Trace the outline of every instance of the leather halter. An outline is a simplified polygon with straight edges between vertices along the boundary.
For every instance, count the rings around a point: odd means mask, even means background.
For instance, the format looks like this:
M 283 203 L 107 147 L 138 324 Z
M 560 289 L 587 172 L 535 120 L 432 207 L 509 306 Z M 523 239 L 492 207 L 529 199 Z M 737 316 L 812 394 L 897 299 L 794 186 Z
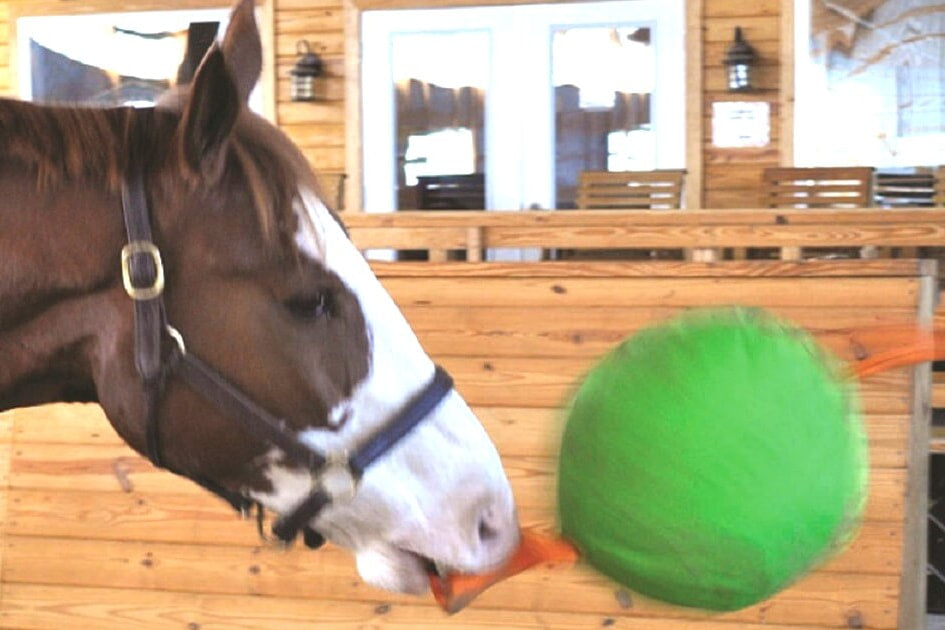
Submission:
M 187 350 L 182 335 L 168 323 L 163 299 L 164 275 L 160 252 L 153 240 L 142 173 L 136 170 L 122 182 L 122 206 L 128 241 L 122 251 L 122 276 L 125 290 L 134 302 L 134 363 L 145 390 L 146 451 L 153 464 L 190 479 L 219 496 L 245 515 L 256 505 L 261 520 L 263 508 L 257 501 L 222 486 L 209 479 L 171 469 L 164 461 L 160 435 L 159 408 L 168 377 L 176 376 L 246 432 L 280 450 L 288 460 L 308 471 L 312 477 L 312 489 L 309 495 L 273 523 L 272 532 L 279 541 L 288 544 L 302 531 L 306 546 L 319 547 L 325 539 L 308 525 L 331 501 L 349 499 L 355 495 L 360 479 L 367 468 L 403 438 L 433 410 L 452 389 L 454 381 L 441 367 L 437 366 L 432 380 L 388 423 L 365 441 L 352 453 L 325 454 L 300 441 L 283 420 L 264 409 L 217 371 Z

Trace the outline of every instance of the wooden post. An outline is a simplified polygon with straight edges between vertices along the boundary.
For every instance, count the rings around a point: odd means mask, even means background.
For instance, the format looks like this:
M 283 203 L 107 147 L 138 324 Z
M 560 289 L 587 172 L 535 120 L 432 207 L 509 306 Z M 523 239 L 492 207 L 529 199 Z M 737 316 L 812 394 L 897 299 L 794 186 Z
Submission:
M 466 249 L 466 256 L 467 262 L 482 262 L 483 234 L 483 228 L 479 226 L 468 227 L 466 233 L 467 246 Z

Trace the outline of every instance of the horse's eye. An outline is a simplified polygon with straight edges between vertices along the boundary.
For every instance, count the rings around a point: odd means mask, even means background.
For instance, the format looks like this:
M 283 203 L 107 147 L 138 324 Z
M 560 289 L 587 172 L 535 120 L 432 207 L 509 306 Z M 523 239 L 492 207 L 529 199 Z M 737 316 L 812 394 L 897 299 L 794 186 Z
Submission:
M 331 295 L 327 292 L 319 292 L 314 294 L 294 296 L 284 302 L 284 306 L 294 318 L 303 321 L 313 321 L 332 314 L 332 304 Z

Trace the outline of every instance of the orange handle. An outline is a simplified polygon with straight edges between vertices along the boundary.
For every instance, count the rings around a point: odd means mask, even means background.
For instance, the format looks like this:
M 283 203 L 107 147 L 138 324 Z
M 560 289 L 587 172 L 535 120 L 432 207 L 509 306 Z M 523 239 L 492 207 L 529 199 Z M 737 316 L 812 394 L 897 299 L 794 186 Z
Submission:
M 470 575 L 454 573 L 444 577 L 434 574 L 430 575 L 431 588 L 437 602 L 446 612 L 453 614 L 465 607 L 480 594 L 494 584 L 519 573 L 540 563 L 575 563 L 579 557 L 577 549 L 570 543 L 562 539 L 549 537 L 530 530 L 522 530 L 519 547 L 510 559 L 502 566 L 494 571 L 482 574 Z

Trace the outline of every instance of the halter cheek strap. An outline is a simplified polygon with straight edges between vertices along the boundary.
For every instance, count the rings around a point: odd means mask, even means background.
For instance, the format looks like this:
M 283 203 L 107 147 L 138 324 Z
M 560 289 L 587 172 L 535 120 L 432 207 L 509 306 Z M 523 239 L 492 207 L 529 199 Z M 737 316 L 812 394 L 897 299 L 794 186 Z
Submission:
M 160 437 L 159 409 L 168 377 L 176 376 L 224 415 L 234 421 L 246 432 L 278 449 L 296 466 L 308 470 L 312 478 L 312 490 L 300 503 L 273 524 L 273 534 L 287 545 L 302 531 L 306 546 L 319 547 L 325 539 L 308 525 L 330 502 L 352 498 L 366 469 L 412 431 L 453 389 L 453 381 L 447 372 L 437 365 L 432 380 L 392 420 L 370 437 L 352 454 L 325 454 L 300 441 L 284 420 L 268 412 L 216 370 L 188 351 L 181 334 L 168 323 L 163 299 L 164 275 L 160 253 L 153 241 L 142 173 L 134 172 L 125 180 L 122 191 L 122 203 L 128 243 L 122 250 L 122 273 L 125 290 L 134 302 L 134 360 L 145 392 L 145 426 L 147 455 L 154 464 L 191 479 L 222 498 L 245 516 L 255 504 L 262 518 L 262 505 L 209 479 L 170 469 L 164 460 Z

